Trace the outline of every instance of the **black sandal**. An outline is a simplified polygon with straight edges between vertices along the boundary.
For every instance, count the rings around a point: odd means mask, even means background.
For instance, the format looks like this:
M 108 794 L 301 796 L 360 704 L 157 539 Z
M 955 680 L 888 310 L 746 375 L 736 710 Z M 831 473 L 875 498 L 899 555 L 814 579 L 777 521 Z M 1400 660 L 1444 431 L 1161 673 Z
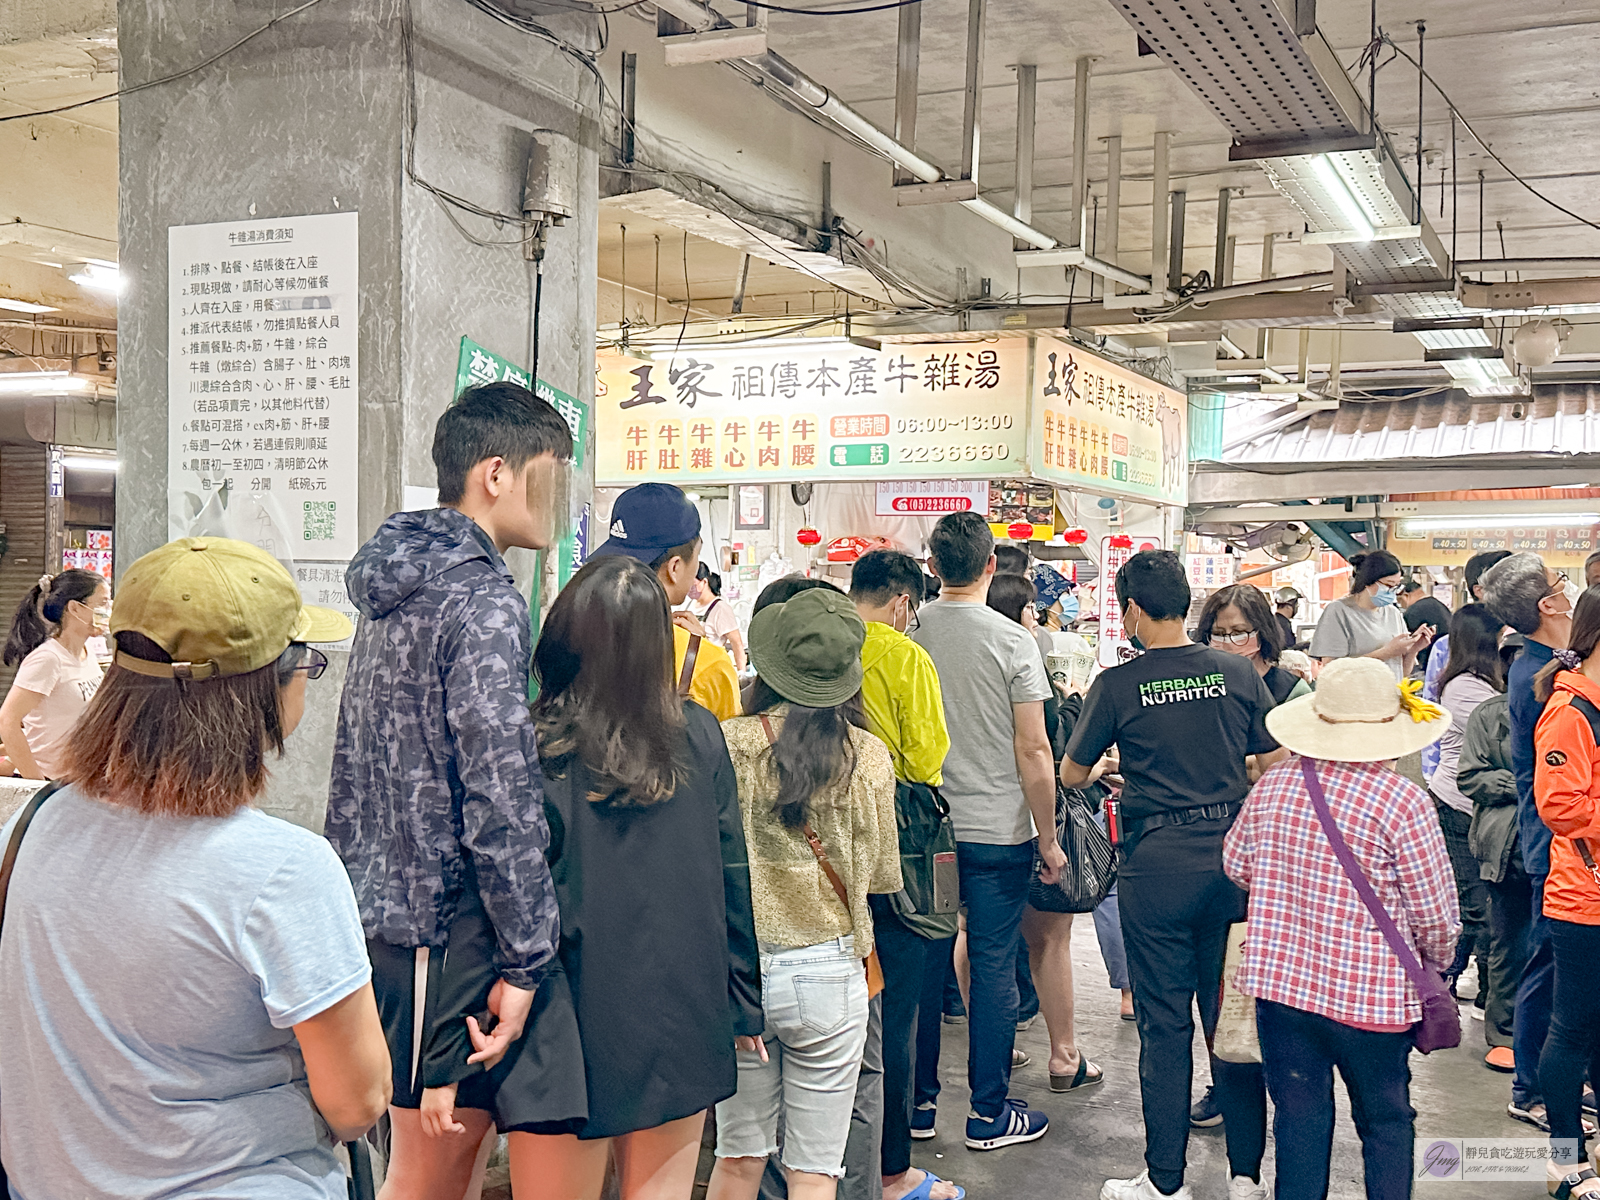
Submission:
M 1549 1194 L 1556 1200 L 1569 1200 L 1573 1197 L 1583 1198 L 1600 1196 L 1600 1178 L 1592 1168 L 1583 1166 L 1564 1176 L 1559 1182 L 1552 1180 Z M 1598 1186 L 1580 1191 L 1576 1190 L 1584 1184 L 1592 1181 Z
M 1075 1074 L 1070 1077 L 1051 1073 L 1049 1078 L 1051 1092 L 1063 1093 L 1100 1084 L 1104 1079 L 1103 1071 L 1089 1061 L 1086 1056 L 1080 1054 L 1080 1061 Z

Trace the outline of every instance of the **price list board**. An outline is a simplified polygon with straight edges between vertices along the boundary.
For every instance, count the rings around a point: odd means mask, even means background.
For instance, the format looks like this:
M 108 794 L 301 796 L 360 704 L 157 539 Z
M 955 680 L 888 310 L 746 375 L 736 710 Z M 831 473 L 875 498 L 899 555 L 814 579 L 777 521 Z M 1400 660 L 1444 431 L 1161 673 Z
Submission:
M 300 560 L 347 561 L 357 549 L 359 430 L 358 216 L 353 211 L 169 228 L 169 522 L 171 537 L 224 531 Z

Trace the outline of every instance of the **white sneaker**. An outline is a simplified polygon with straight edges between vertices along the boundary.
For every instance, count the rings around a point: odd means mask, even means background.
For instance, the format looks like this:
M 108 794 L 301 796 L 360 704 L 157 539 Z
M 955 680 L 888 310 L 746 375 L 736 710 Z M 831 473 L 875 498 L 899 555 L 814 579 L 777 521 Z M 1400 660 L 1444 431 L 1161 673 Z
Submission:
M 1193 1200 L 1192 1194 L 1186 1183 L 1169 1197 L 1160 1192 L 1150 1180 L 1147 1169 L 1134 1178 L 1106 1180 L 1100 1192 L 1100 1200 Z
M 1248 1176 L 1230 1176 L 1229 1187 L 1229 1200 L 1268 1200 L 1269 1192 L 1265 1182 L 1257 1183 L 1252 1181 Z

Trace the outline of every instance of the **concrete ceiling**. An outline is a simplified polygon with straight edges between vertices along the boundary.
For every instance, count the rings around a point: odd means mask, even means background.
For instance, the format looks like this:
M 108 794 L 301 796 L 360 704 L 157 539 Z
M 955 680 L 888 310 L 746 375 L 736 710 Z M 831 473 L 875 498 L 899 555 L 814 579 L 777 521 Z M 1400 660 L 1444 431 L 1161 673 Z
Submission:
M 69 279 L 88 259 L 117 260 L 117 105 L 110 101 L 57 116 L 0 123 L 0 275 L 0 297 L 50 305 L 58 311 L 40 316 L 40 323 L 71 322 L 110 326 L 116 318 L 115 297 L 80 286 Z M 0 116 L 44 110 L 115 91 L 118 79 L 115 0 L 0 0 Z M 0 326 L 0 336 L 15 341 L 16 325 Z M 0 319 L 13 320 L 21 314 L 0 310 Z
M 1105 197 L 1104 137 L 1124 137 L 1122 262 L 1133 270 L 1149 270 L 1151 140 L 1156 129 L 1172 132 L 1172 186 L 1188 188 L 1187 270 L 1212 267 L 1217 190 L 1234 186 L 1229 232 L 1237 237 L 1236 282 L 1258 277 L 1263 234 L 1276 233 L 1275 275 L 1327 270 L 1332 261 L 1327 247 L 1299 244 L 1300 216 L 1253 165 L 1228 163 L 1229 135 L 1214 115 L 1157 56 L 1139 56 L 1133 31 L 1109 0 L 989 0 L 979 182 L 984 195 L 1009 212 L 1015 168 L 1015 64 L 1039 66 L 1035 225 L 1065 236 L 1071 204 L 1072 84 L 1076 58 L 1092 55 L 1090 197 Z M 1400 44 L 1415 49 L 1417 19 L 1426 19 L 1428 68 L 1502 157 L 1539 189 L 1573 210 L 1600 222 L 1593 181 L 1600 175 L 1600 90 L 1586 66 L 1600 56 L 1600 9 L 1561 0 L 1529 0 L 1514 6 L 1482 0 L 1383 0 L 1379 20 Z M 87 258 L 116 259 L 116 105 L 105 103 L 46 118 L 0 124 L 0 296 L 53 305 L 40 322 L 111 324 L 115 302 L 67 280 Z M 727 316 L 745 246 L 685 219 L 613 198 L 600 214 L 600 326 L 681 321 L 686 300 L 691 319 Z M 0 116 L 71 103 L 113 90 L 118 82 L 114 0 L 0 0 Z M 770 16 L 770 45 L 884 128 L 892 128 L 896 13 Z M 1458 131 L 1458 244 L 1461 257 L 1478 256 L 1478 170 L 1484 170 L 1485 253 L 1508 255 L 1600 255 L 1600 233 L 1540 202 Z M 967 7 L 961 0 L 924 0 L 918 150 L 948 167 L 958 163 Z M 753 254 L 745 296 L 745 313 L 778 316 L 843 311 L 844 299 L 828 282 L 837 278 L 863 295 L 878 295 L 774 240 L 771 252 Z M 1378 111 L 1404 157 L 1415 152 L 1416 72 L 1396 58 L 1379 75 Z M 1451 161 L 1450 121 L 1443 102 L 1430 90 L 1425 96 L 1424 151 L 1438 154 L 1424 181 L 1428 216 L 1449 247 L 1451 204 L 1440 217 L 1440 166 Z M 1323 0 L 1319 25 L 1346 65 L 1354 64 L 1366 39 L 1367 5 Z M 1419 359 L 1414 341 L 1374 334 L 1347 342 L 1346 349 L 1387 364 Z M 17 314 L 0 312 L 0 338 L 17 350 Z M 1570 341 L 1568 355 L 1600 346 L 1599 327 Z M 888 193 L 889 167 L 877 162 L 863 181 Z M 1042 297 L 1057 284 L 1032 271 L 1026 288 Z M 611 17 L 637 34 L 646 8 Z M 798 1 L 819 12 L 860 3 Z M 637 113 L 641 129 L 653 120 L 647 95 Z M 996 292 L 1014 292 L 1017 280 L 995 279 Z M 726 67 L 704 64 L 682 72 L 726 72 Z M 974 215 L 956 214 L 976 230 L 987 230 Z M 616 51 L 601 66 L 615 80 Z M 623 226 L 627 229 L 626 281 L 622 261 Z M 52 349 L 35 339 L 28 354 Z M 751 93 L 750 106 L 772 106 Z

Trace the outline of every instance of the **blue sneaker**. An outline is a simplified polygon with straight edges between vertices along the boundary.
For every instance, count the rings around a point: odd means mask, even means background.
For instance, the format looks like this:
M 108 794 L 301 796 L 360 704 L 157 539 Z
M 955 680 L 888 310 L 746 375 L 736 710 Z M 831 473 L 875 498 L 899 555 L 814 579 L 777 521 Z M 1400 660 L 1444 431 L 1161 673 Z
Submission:
M 1048 1118 L 1044 1113 L 1029 1109 L 1024 1101 L 1008 1098 L 1005 1109 L 993 1120 L 985 1119 L 975 1113 L 970 1113 L 967 1121 L 965 1143 L 968 1149 L 986 1151 L 1037 1140 L 1045 1135 L 1049 1126 Z
M 926 1140 L 934 1138 L 937 1132 L 935 1128 L 936 1106 L 930 1102 L 914 1107 L 911 1117 L 910 1128 L 910 1137 L 915 1140 Z

